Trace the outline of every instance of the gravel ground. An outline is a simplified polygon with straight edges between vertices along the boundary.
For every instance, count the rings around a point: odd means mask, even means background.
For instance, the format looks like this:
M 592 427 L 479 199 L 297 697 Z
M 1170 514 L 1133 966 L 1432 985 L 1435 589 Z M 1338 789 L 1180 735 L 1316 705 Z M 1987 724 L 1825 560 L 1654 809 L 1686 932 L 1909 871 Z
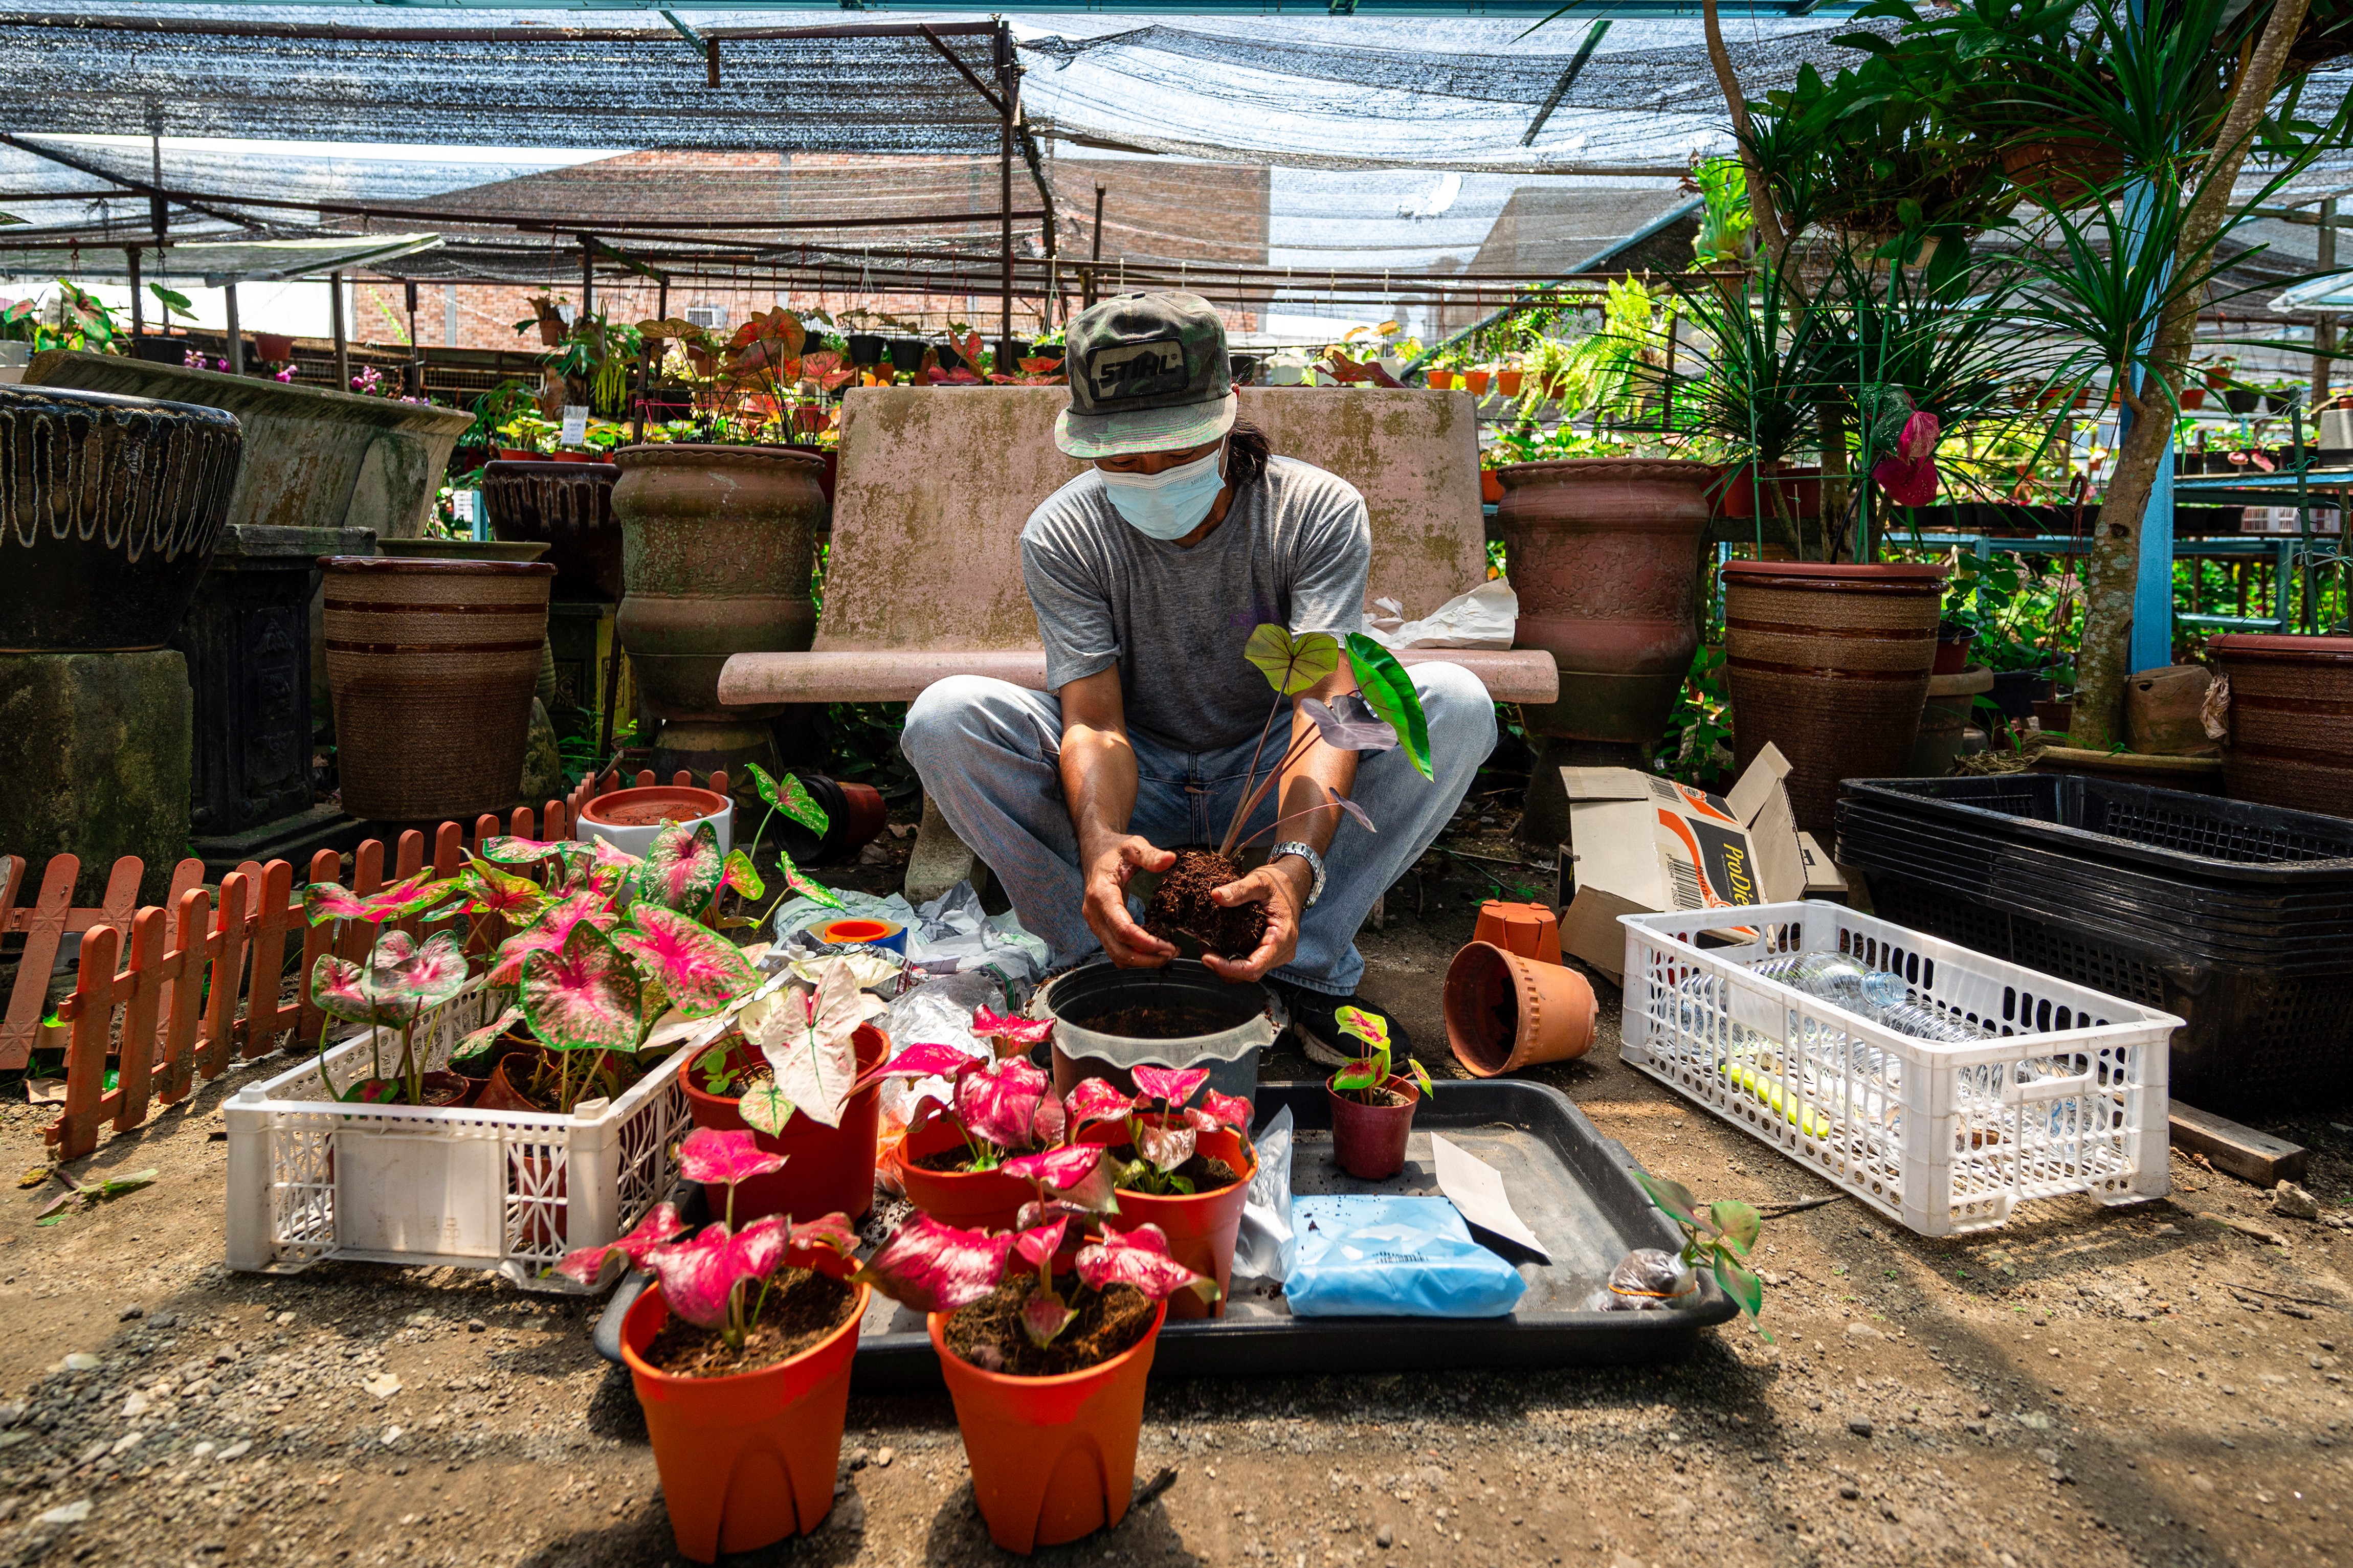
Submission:
M 1772 1343 L 1736 1325 L 1711 1333 L 1688 1363 L 1651 1369 L 1485 1372 L 1154 1384 L 1137 1473 L 1166 1483 L 1114 1532 L 1039 1555 L 1042 1562 L 1282 1565 L 1555 1563 L 1639 1568 L 1682 1563 L 2269 1564 L 2340 1562 L 2352 1492 L 2340 1342 L 2353 1334 L 2345 1231 L 2275 1215 L 2266 1195 L 2176 1157 L 2171 1200 L 2120 1210 L 2070 1200 L 2033 1205 L 2003 1230 L 1941 1242 L 1916 1237 L 1846 1200 L 1768 1220 L 1762 1251 Z M 285 1278 L 231 1275 L 223 1266 L 221 1100 L 279 1060 L 233 1073 L 132 1136 L 111 1139 L 76 1175 L 155 1168 L 153 1184 L 37 1227 L 54 1185 L 15 1192 L 0 1233 L 0 1563 L 514 1563 L 558 1567 L 678 1563 L 628 1378 L 596 1359 L 586 1305 L 524 1294 L 479 1273 L 335 1264 Z M 737 1561 L 959 1564 L 997 1562 L 973 1509 L 963 1453 L 945 1396 L 853 1397 L 839 1502 L 818 1537 Z M 1612 1138 L 1705 1195 L 1785 1205 L 1828 1193 L 1823 1184 L 1620 1064 L 1615 988 L 1601 983 L 1605 1035 L 1587 1060 L 1546 1072 Z M 1482 890 L 1468 862 L 1437 862 L 1364 944 L 1374 968 L 1365 989 L 1435 1047 L 1439 980 Z M 2325 1109 L 2269 1126 L 2316 1149 L 2310 1188 L 2327 1215 L 2353 1201 L 2353 1131 Z M 0 1139 L 17 1171 L 40 1164 L 42 1110 L 0 1107 Z M 1508 856 L 1467 814 L 1458 848 Z M 1268 1079 L 1310 1075 L 1287 1050 L 1266 1064 Z

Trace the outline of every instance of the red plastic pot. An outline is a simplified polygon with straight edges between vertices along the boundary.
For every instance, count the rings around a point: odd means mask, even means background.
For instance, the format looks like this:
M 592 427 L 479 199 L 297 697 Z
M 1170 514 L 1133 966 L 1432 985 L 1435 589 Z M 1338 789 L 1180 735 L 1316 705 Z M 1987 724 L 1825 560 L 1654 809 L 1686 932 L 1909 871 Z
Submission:
M 1152 1195 L 1122 1190 L 1116 1194 L 1120 1211 L 1103 1221 L 1109 1228 L 1124 1231 L 1151 1223 L 1165 1232 L 1174 1258 L 1197 1273 L 1211 1276 L 1219 1288 L 1219 1298 L 1213 1307 L 1188 1290 L 1171 1298 L 1173 1314 L 1182 1319 L 1223 1316 L 1240 1218 L 1247 1201 L 1249 1184 L 1257 1169 L 1254 1148 L 1229 1128 L 1198 1134 L 1197 1148 L 1204 1157 L 1219 1159 L 1241 1173 L 1239 1179 L 1226 1187 L 1194 1194 Z M 1097 1124 L 1083 1131 L 1082 1140 L 1109 1148 L 1125 1143 L 1129 1135 L 1124 1121 Z
M 691 1561 L 711 1563 L 723 1552 L 744 1552 L 817 1528 L 832 1508 L 852 1362 L 871 1289 L 857 1286 L 857 1311 L 831 1335 L 800 1355 L 773 1366 L 731 1376 L 693 1378 L 665 1374 L 642 1358 L 669 1315 L 658 1284 L 644 1290 L 624 1316 L 621 1350 L 647 1424 L 678 1549 Z M 793 1256 L 787 1261 L 842 1273 L 822 1257 Z
M 1973 629 L 1956 637 L 1940 637 L 1936 642 L 1932 674 L 1937 676 L 1957 675 L 1963 673 L 1967 668 L 1969 651 L 1976 633 Z
M 1013 1230 L 1019 1208 L 1037 1195 L 1029 1182 L 999 1172 L 946 1173 L 918 1168 L 916 1160 L 965 1145 L 962 1128 L 953 1115 L 934 1109 L 910 1126 L 902 1142 L 899 1157 L 906 1197 L 918 1210 L 944 1224 L 972 1230 Z
M 1405 1100 L 1400 1105 L 1368 1105 L 1332 1089 L 1327 1079 L 1335 1161 L 1350 1175 L 1367 1181 L 1379 1181 L 1396 1174 L 1404 1163 L 1413 1117 L 1420 1098 L 1418 1088 L 1407 1078 L 1392 1075 L 1384 1086 Z
M 778 1213 L 805 1220 L 836 1211 L 858 1220 L 871 1208 L 879 1137 L 879 1086 L 870 1086 L 853 1095 L 844 1106 L 839 1128 L 828 1128 L 797 1110 L 778 1135 L 754 1131 L 755 1143 L 761 1150 L 787 1157 L 783 1170 L 739 1182 L 733 1198 L 734 1224 Z M 748 1130 L 738 1111 L 738 1098 L 708 1094 L 697 1085 L 694 1056 L 680 1067 L 679 1076 L 694 1125 L 722 1131 Z M 861 1025 L 853 1037 L 859 1073 L 863 1074 L 880 1066 L 890 1052 L 889 1037 L 871 1025 Z M 728 1199 L 725 1188 L 705 1186 L 705 1197 L 712 1215 L 722 1214 Z M 754 1048 L 736 1047 L 738 1060 Z
M 928 1330 L 954 1404 L 972 1476 L 976 1500 L 997 1546 L 1025 1556 L 1039 1547 L 1068 1542 L 1121 1522 L 1132 1500 L 1135 1454 L 1147 1376 L 1167 1306 L 1163 1302 L 1147 1334 L 1134 1347 L 1092 1368 L 1054 1377 L 1020 1377 L 984 1371 L 952 1353 L 944 1338 L 948 1314 L 930 1314 Z

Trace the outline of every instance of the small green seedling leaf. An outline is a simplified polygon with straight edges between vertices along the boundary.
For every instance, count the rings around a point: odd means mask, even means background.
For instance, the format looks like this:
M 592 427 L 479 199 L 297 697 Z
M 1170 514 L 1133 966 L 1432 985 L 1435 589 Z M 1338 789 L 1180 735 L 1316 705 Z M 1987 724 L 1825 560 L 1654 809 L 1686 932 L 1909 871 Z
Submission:
M 1418 1059 L 1408 1058 L 1411 1075 L 1423 1097 L 1434 1096 L 1434 1085 L 1425 1068 Z
M 1245 644 L 1244 658 L 1265 675 L 1271 686 L 1280 694 L 1294 696 L 1313 689 L 1337 670 L 1340 654 L 1339 645 L 1328 633 L 1312 632 L 1296 636 L 1281 625 L 1270 623 L 1257 626 Z
M 1652 1177 L 1646 1173 L 1636 1171 L 1633 1175 L 1654 1204 L 1679 1225 L 1696 1230 L 1701 1227 L 1694 1212 L 1699 1206 L 1691 1193 L 1681 1184 Z
M 1754 1206 L 1737 1201 L 1723 1200 L 1709 1205 L 1708 1216 L 1716 1231 L 1745 1258 L 1754 1245 L 1761 1228 L 1761 1219 Z

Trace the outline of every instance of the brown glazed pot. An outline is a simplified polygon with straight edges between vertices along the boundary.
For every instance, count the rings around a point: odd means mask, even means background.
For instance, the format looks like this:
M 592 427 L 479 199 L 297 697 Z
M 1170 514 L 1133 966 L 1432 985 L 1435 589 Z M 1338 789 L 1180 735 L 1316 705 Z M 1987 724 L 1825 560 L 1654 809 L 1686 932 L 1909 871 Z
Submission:
M 726 769 L 739 775 L 744 762 L 776 763 L 765 720 L 784 711 L 784 705 L 727 706 L 718 700 L 718 678 L 728 657 L 741 651 L 805 651 L 812 643 L 818 613 L 808 592 L 818 534 L 828 522 L 818 453 L 809 448 L 666 444 L 627 447 L 614 454 L 620 475 L 612 501 L 623 531 L 625 597 L 616 618 L 639 691 L 664 722 L 653 761 L 656 771 Z
M 623 595 L 621 531 L 613 510 L 612 496 L 621 470 L 611 463 L 500 459 L 485 466 L 481 487 L 488 521 L 497 541 L 543 542 L 550 546 L 546 558 L 557 570 L 552 597 L 569 602 L 617 603 Z
M 2353 816 L 2353 637 L 2234 634 L 2212 637 L 2207 646 L 2231 683 L 2224 751 L 2226 793 L 2233 799 L 2338 816 Z
M 1725 566 L 1727 667 L 1735 724 L 1736 769 L 1744 771 L 1769 742 L 1791 764 L 1786 783 L 1798 826 L 1830 845 L 1841 778 L 1898 777 L 1908 771 L 1931 674 L 1945 571 L 1935 565 L 1733 562 Z
M 554 568 L 548 563 L 323 557 L 326 668 L 333 706 L 343 807 L 351 815 L 381 821 L 466 820 L 516 805 Z
M 163 647 L 178 629 L 227 519 L 240 468 L 243 438 L 234 415 L 196 405 L 44 386 L 0 384 L 0 652 L 126 651 Z
M 1689 669 L 1697 641 L 1694 608 L 1715 469 L 1705 463 L 1637 458 L 1585 458 L 1509 465 L 1495 470 L 1505 490 L 1498 512 L 1520 614 L 1514 647 L 1549 651 L 1559 668 L 1560 696 L 1554 703 L 1522 706 L 1529 735 L 1545 737 L 1531 778 L 1519 834 L 1527 843 L 1553 847 L 1568 837 L 1568 805 L 1557 772 L 1566 763 L 1616 762 L 1642 766 L 1639 750 L 1658 742 Z

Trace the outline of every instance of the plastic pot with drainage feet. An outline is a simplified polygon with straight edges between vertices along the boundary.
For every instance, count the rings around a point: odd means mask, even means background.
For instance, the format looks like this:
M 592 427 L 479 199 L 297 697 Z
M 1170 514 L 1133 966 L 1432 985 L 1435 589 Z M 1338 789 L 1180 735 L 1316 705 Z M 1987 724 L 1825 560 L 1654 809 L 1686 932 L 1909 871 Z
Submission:
M 1533 961 L 1487 942 L 1472 942 L 1455 956 L 1445 981 L 1443 1008 L 1449 1043 L 1457 1060 L 1474 1076 L 1489 1078 L 1579 1057 L 1590 1048 L 1597 1026 L 1598 1001 L 1584 975 L 1567 966 Z
M 850 1373 L 871 1289 L 858 1285 L 854 1312 L 824 1340 L 797 1356 L 755 1371 L 715 1377 L 677 1377 L 654 1367 L 643 1357 L 669 1317 L 659 1285 L 646 1289 L 632 1303 L 622 1324 L 622 1351 L 646 1423 L 678 1549 L 689 1561 L 712 1563 L 722 1554 L 750 1552 L 817 1529 L 833 1507 Z M 793 1257 L 786 1261 L 826 1268 L 822 1258 Z
M 1041 987 L 1029 1007 L 1031 1016 L 1053 1018 L 1052 1068 L 1055 1092 L 1064 1094 L 1085 1078 L 1103 1077 L 1124 1092 L 1134 1092 L 1131 1069 L 1139 1065 L 1209 1070 L 1208 1089 L 1248 1099 L 1257 1092 L 1259 1058 L 1288 1022 L 1287 1009 L 1265 984 L 1234 984 L 1222 980 L 1197 960 L 1178 960 L 1160 969 L 1123 969 L 1105 962 L 1075 968 Z M 1145 1036 L 1131 1031 L 1146 1021 L 1193 1031 L 1174 1036 Z
M 1381 1181 L 1396 1174 L 1404 1164 L 1413 1118 L 1421 1098 L 1418 1088 L 1409 1078 L 1393 1074 L 1382 1087 L 1399 1099 L 1397 1104 L 1373 1105 L 1325 1085 L 1330 1105 L 1334 1161 L 1349 1174 L 1366 1181 Z
M 1026 1377 L 989 1372 L 960 1359 L 945 1344 L 948 1313 L 928 1316 L 929 1335 L 953 1401 L 972 1477 L 975 1499 L 996 1545 L 1025 1556 L 1039 1547 L 1064 1543 L 1120 1523 L 1131 1503 L 1145 1383 L 1166 1310 L 1163 1301 L 1147 1333 L 1134 1346 L 1095 1366 L 1057 1376 Z
M 1103 1220 L 1107 1227 L 1124 1232 L 1147 1224 L 1158 1226 L 1166 1237 L 1173 1258 L 1190 1270 L 1215 1279 L 1220 1297 L 1213 1306 L 1187 1290 L 1168 1299 L 1169 1314 L 1178 1318 L 1223 1317 L 1240 1220 L 1257 1164 L 1254 1148 L 1232 1130 L 1222 1128 L 1198 1134 L 1197 1151 L 1239 1173 L 1233 1184 L 1192 1194 L 1149 1194 L 1121 1188 L 1117 1193 L 1118 1212 Z M 1082 1141 L 1110 1148 L 1125 1144 L 1128 1134 L 1124 1121 L 1090 1126 L 1080 1135 Z M 1159 1123 L 1163 1119 L 1148 1116 L 1147 1122 Z
M 872 1208 L 879 1141 L 880 1086 L 871 1084 L 849 1097 L 837 1127 L 828 1127 L 797 1110 L 777 1135 L 752 1130 L 761 1151 L 786 1156 L 784 1169 L 741 1181 L 733 1192 L 733 1221 L 739 1227 L 752 1219 L 779 1213 L 797 1216 L 839 1212 L 857 1221 Z M 748 1130 L 740 1114 L 740 1096 L 711 1094 L 702 1086 L 698 1057 L 691 1056 L 678 1068 L 692 1125 L 724 1131 Z M 862 1076 L 881 1066 L 890 1054 L 890 1037 L 871 1025 L 860 1025 L 853 1037 L 857 1071 Z M 733 1066 L 760 1066 L 762 1058 L 751 1046 L 738 1046 L 730 1058 Z M 723 1212 L 726 1190 L 705 1189 L 713 1214 Z
M 1000 1171 L 943 1171 L 926 1168 L 920 1163 L 929 1157 L 953 1152 L 962 1155 L 967 1147 L 961 1125 L 952 1113 L 934 1106 L 911 1122 L 899 1146 L 897 1162 L 906 1198 L 917 1210 L 944 1224 L 972 1230 L 1000 1231 L 1015 1229 L 1019 1208 L 1038 1196 L 1032 1184 Z

